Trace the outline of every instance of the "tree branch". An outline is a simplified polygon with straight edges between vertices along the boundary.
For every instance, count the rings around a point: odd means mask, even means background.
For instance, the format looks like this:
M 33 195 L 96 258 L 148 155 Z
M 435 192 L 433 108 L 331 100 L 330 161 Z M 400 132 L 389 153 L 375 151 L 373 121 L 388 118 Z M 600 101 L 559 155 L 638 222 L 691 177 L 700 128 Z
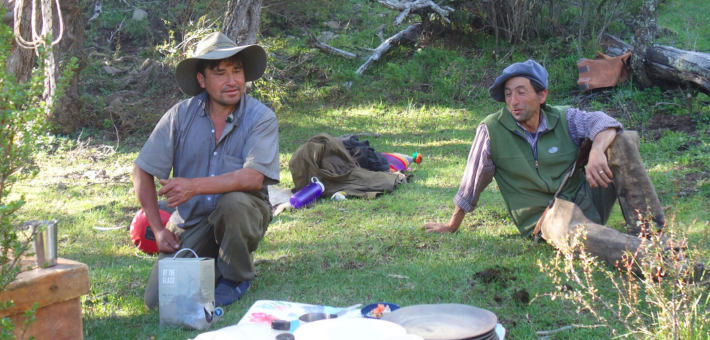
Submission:
M 448 23 L 451 21 L 447 17 L 454 9 L 447 6 L 440 6 L 430 0 L 419 0 L 404 2 L 392 2 L 389 0 L 377 0 L 381 5 L 389 9 L 402 12 L 397 17 L 395 21 L 395 25 L 399 25 L 409 14 L 419 12 L 430 12 L 437 13 L 442 19 Z
M 324 43 L 319 41 L 310 30 L 306 30 L 310 38 L 309 40 L 313 46 L 317 48 L 326 53 L 341 56 L 348 59 L 353 59 L 357 56 L 355 54 L 336 48 Z
M 415 41 L 421 32 L 421 24 L 415 24 L 408 27 L 384 41 L 383 43 L 376 48 L 374 52 L 363 65 L 360 66 L 356 72 L 356 74 L 361 75 L 376 61 L 385 54 L 392 48 L 399 45 L 403 40 L 410 41 Z

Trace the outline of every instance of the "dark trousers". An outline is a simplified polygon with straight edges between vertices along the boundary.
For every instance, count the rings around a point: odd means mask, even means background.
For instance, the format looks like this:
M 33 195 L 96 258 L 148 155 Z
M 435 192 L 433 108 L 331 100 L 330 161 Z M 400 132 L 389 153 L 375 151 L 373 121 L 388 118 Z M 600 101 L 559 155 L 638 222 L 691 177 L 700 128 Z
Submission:
M 169 222 L 167 228 L 177 235 L 180 239 L 182 248 L 189 248 L 193 250 L 201 257 L 208 257 L 216 259 L 215 274 L 216 279 L 223 277 L 235 282 L 255 280 L 256 275 L 252 259 L 252 254 L 257 248 L 265 233 L 272 218 L 270 207 L 258 194 L 239 192 L 230 192 L 220 196 L 216 210 L 197 224 L 186 228 L 181 228 Z M 156 309 L 159 303 L 158 280 L 158 260 L 175 255 L 171 253 L 160 253 L 151 273 L 144 295 L 144 302 L 147 308 Z M 194 256 L 189 252 L 182 252 L 179 257 Z

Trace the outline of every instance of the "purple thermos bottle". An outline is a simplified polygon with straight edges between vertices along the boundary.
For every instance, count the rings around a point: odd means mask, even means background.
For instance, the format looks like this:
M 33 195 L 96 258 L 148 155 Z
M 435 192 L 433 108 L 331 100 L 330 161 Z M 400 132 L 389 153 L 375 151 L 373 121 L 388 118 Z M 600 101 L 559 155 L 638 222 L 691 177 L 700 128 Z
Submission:
M 294 208 L 298 209 L 303 207 L 311 203 L 317 199 L 322 194 L 325 189 L 323 184 L 315 177 L 311 177 L 311 183 L 306 186 L 291 196 L 290 203 Z

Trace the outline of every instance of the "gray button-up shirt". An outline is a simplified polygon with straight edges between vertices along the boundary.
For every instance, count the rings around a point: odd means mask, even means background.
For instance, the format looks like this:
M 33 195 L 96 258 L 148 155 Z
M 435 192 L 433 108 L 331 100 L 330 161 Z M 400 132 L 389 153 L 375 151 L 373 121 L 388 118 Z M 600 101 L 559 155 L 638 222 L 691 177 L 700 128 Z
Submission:
M 234 112 L 234 120 L 226 125 L 219 141 L 216 143 L 214 126 L 207 112 L 207 93 L 203 92 L 195 97 L 182 101 L 166 112 L 156 126 L 134 163 L 140 168 L 150 174 L 161 179 L 168 179 L 172 170 L 173 177 L 196 178 L 217 176 L 244 168 L 250 168 L 260 172 L 265 176 L 261 192 L 268 204 L 268 192 L 266 186 L 279 183 L 278 123 L 275 113 L 262 103 L 246 94 L 241 99 Z M 196 195 L 186 202 L 178 206 L 170 221 L 180 227 L 186 227 L 194 225 L 214 211 L 220 194 Z

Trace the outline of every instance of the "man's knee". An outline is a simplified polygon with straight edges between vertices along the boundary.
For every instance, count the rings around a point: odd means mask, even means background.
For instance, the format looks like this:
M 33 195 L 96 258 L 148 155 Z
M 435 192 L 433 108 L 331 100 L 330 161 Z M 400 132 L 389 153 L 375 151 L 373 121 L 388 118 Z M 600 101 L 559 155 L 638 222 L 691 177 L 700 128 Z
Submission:
M 213 225 L 215 229 L 215 238 L 220 242 L 222 235 L 229 230 L 239 229 L 241 235 L 247 239 L 254 240 L 261 240 L 271 219 L 271 213 L 269 207 L 261 198 L 249 193 L 239 192 L 231 192 L 222 195 L 218 201 L 217 208 L 209 217 L 209 223 Z
M 252 195 L 244 192 L 228 192 L 220 196 L 217 206 L 217 210 L 222 210 L 229 211 L 240 206 L 253 207 L 253 199 L 256 198 Z
M 250 193 L 240 192 L 231 192 L 220 195 L 215 213 L 226 215 L 235 214 L 244 215 L 245 212 L 250 211 L 250 213 L 256 216 L 261 216 L 267 224 L 270 222 L 271 218 L 270 208 L 262 198 Z

